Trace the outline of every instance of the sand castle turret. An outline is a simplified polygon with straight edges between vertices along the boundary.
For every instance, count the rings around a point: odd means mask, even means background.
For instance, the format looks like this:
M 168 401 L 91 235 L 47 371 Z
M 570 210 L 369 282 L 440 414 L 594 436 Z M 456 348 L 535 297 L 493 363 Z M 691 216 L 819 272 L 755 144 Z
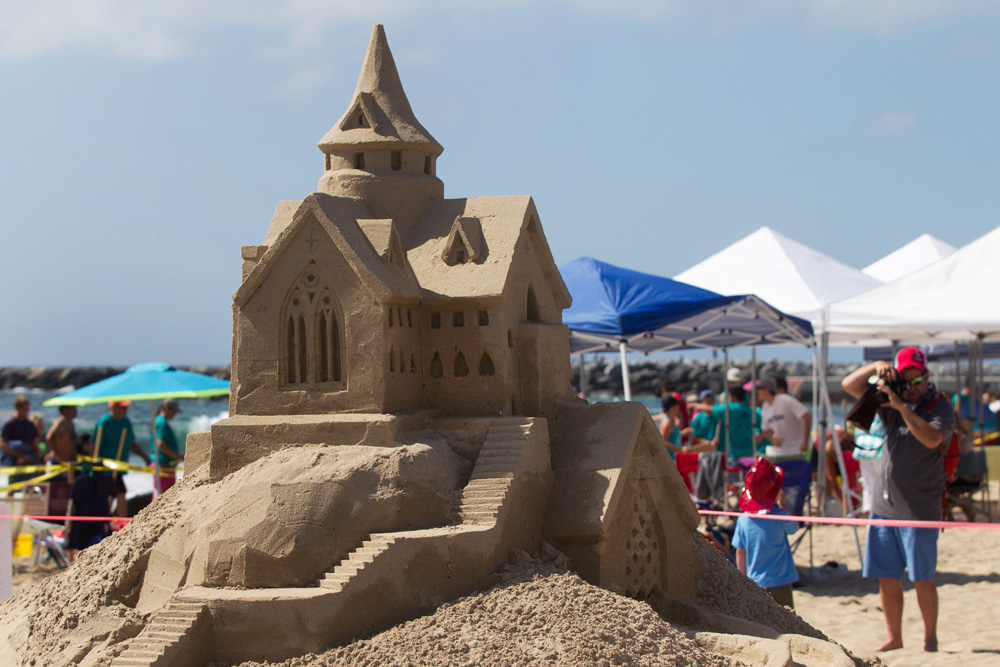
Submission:
M 421 202 L 443 199 L 443 184 L 436 176 L 436 160 L 444 149 L 420 123 L 414 115 L 402 86 L 382 25 L 375 25 L 355 91 L 347 111 L 318 143 L 324 155 L 325 171 L 319 182 L 319 191 L 334 195 L 363 199 L 376 217 L 394 219 L 401 233 L 406 233 L 422 211 Z

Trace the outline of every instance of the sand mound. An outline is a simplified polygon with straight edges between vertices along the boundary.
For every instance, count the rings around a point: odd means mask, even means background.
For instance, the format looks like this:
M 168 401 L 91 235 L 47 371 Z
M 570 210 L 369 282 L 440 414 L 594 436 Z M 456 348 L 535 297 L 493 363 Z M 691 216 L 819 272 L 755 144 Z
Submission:
M 284 667 L 359 667 L 487 665 L 494 667 L 549 665 L 590 667 L 596 665 L 694 665 L 717 666 L 741 664 L 707 652 L 661 618 L 647 605 L 588 584 L 575 575 L 547 563 L 532 562 L 509 567 L 504 574 L 506 581 L 485 592 L 444 605 L 433 614 L 403 624 L 370 638 L 318 655 L 305 656 L 280 663 Z M 242 667 L 260 667 L 261 663 L 243 663 Z

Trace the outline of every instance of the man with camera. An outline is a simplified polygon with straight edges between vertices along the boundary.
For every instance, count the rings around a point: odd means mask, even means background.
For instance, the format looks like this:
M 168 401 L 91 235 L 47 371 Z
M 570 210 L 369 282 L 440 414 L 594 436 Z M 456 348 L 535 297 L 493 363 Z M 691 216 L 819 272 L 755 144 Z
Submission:
M 924 353 L 918 348 L 906 347 L 897 354 L 894 367 L 885 361 L 877 361 L 859 368 L 844 379 L 841 386 L 852 396 L 877 401 L 880 405 L 877 410 L 886 430 L 880 474 L 864 483 L 874 483 L 871 518 L 917 521 L 941 521 L 942 495 L 945 486 L 944 451 L 954 426 L 954 410 L 930 381 Z M 924 624 L 924 651 L 937 651 L 938 597 L 934 580 L 937 558 L 938 528 L 869 526 L 863 576 L 879 579 L 881 600 L 889 636 L 879 652 L 903 647 L 901 627 L 903 604 L 902 576 L 905 569 L 913 583 Z M 869 389 L 869 381 L 877 377 L 877 388 Z

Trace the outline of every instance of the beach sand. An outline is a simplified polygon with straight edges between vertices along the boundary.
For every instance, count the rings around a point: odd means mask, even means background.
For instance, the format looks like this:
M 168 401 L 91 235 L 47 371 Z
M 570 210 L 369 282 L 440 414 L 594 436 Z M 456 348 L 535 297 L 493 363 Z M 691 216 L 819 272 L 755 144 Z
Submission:
M 506 587 L 446 605 L 435 614 L 398 626 L 377 636 L 320 656 L 304 656 L 286 663 L 298 667 L 356 664 L 467 664 L 469 656 L 477 656 L 495 664 L 596 664 L 604 659 L 610 664 L 727 664 L 679 637 L 645 605 L 589 586 L 570 574 L 535 572 L 548 575 L 543 581 L 515 577 Z M 862 579 L 853 529 L 843 526 L 817 526 L 813 532 L 813 562 L 818 568 L 831 559 L 847 566 L 846 576 L 822 579 L 816 575 L 795 593 L 796 611 L 802 619 L 861 658 L 878 657 L 892 667 L 912 665 L 959 665 L 971 667 L 1000 664 L 1000 637 L 993 620 L 1000 616 L 1000 566 L 996 557 L 1000 534 L 993 530 L 947 529 L 939 539 L 940 653 L 922 653 L 922 625 L 911 584 L 905 585 L 904 650 L 876 654 L 872 651 L 886 638 L 876 582 Z M 740 601 L 754 598 L 745 587 L 752 584 L 732 570 L 732 576 L 717 576 L 699 601 L 714 609 L 745 618 L 756 618 L 785 632 L 801 632 L 794 617 L 780 618 L 755 601 L 752 609 L 740 609 Z M 83 610 L 82 601 L 52 597 L 62 589 L 79 591 L 82 576 L 100 569 L 117 572 L 113 563 L 104 568 L 105 562 L 60 578 L 59 587 L 39 587 L 30 599 L 42 607 L 33 613 L 41 633 L 49 615 L 37 615 L 57 598 L 73 613 Z M 34 565 L 31 558 L 15 559 L 14 590 L 19 591 L 55 572 L 51 564 Z M 175 512 L 173 498 L 166 498 L 153 517 L 167 522 Z M 795 555 L 798 565 L 809 566 L 809 541 L 805 540 Z M 127 544 L 144 545 L 151 536 L 131 531 Z M 73 637 L 57 638 L 63 634 L 52 626 L 52 640 L 64 644 Z M 96 604 L 102 599 L 98 589 L 85 596 Z M 512 653 L 509 642 L 516 640 L 519 649 Z M 432 628 L 441 637 L 430 643 Z M 864 548 L 864 531 L 859 529 L 860 545 Z M 668 645 L 672 647 L 667 655 L 660 652 Z
M 938 587 L 940 606 L 938 634 L 940 651 L 935 654 L 923 653 L 923 625 L 912 584 L 904 582 L 903 649 L 877 654 L 873 652 L 887 637 L 876 581 L 863 579 L 853 529 L 848 526 L 818 526 L 814 529 L 813 552 L 817 568 L 831 559 L 849 566 L 846 578 L 815 579 L 794 591 L 795 611 L 807 622 L 860 657 L 876 655 L 892 667 L 961 665 L 965 667 L 1000 665 L 1000 633 L 996 624 L 1000 616 L 1000 530 L 947 529 L 939 536 Z M 796 554 L 796 564 L 805 567 L 809 566 L 809 545 L 806 539 Z M 865 530 L 859 527 L 858 536 L 863 554 L 865 545 Z

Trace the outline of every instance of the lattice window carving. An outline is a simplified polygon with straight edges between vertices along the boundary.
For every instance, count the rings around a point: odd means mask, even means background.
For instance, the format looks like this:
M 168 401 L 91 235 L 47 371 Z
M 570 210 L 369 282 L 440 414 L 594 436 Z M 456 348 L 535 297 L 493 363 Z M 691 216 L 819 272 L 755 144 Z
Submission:
M 654 518 L 639 484 L 632 484 L 633 499 L 625 545 L 626 558 L 625 571 L 625 595 L 643 601 L 660 590 L 661 574 L 660 570 L 661 548 L 654 526 Z

